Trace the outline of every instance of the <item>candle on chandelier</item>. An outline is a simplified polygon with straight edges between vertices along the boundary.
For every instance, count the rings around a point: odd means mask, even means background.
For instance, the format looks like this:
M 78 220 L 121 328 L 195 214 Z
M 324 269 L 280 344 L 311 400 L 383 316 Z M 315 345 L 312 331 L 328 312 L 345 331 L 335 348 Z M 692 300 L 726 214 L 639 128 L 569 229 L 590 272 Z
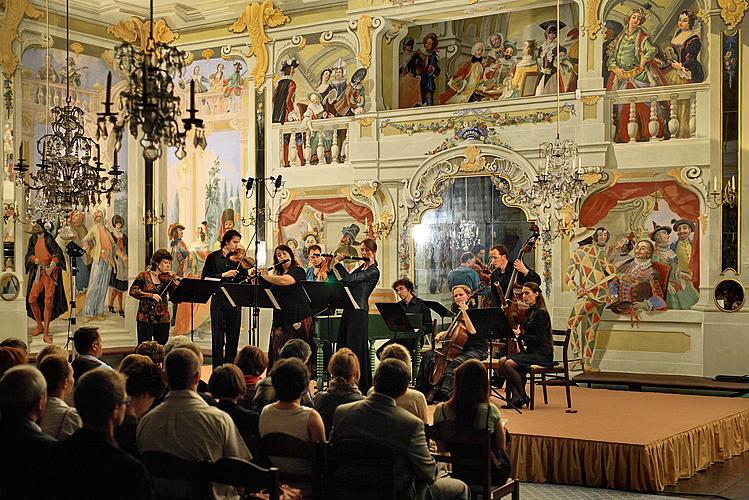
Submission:
M 164 206 L 162 202 L 161 206 L 161 210 L 160 217 L 164 218 Z
M 713 179 L 713 192 L 717 192 L 719 189 L 718 181 L 717 179 L 717 175 L 715 175 Z
M 735 192 L 736 188 L 735 183 L 735 176 L 732 176 L 731 179 L 731 190 Z
M 195 81 L 191 79 L 190 86 L 190 111 L 195 110 Z
M 107 82 L 106 93 L 105 108 L 105 112 L 110 112 L 111 96 L 112 75 L 111 70 L 109 73 L 108 71 Z
M 22 159 L 23 157 L 23 143 L 21 140 L 19 147 L 19 159 Z

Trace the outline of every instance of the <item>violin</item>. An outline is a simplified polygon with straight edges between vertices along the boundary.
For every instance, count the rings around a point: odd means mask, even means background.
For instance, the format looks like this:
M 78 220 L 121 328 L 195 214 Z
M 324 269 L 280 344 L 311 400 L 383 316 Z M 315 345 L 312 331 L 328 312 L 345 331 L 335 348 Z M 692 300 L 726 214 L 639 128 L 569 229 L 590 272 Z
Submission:
M 491 270 L 486 264 L 476 259 L 474 263 L 471 268 L 478 273 L 480 282 L 480 286 L 484 287 L 488 286 L 491 282 Z
M 172 289 L 180 282 L 181 278 L 176 273 L 172 272 L 164 272 L 156 274 L 160 282 L 158 295 L 162 297 L 168 290 Z
M 231 262 L 233 262 L 237 264 L 236 270 L 238 271 L 240 268 L 249 269 L 255 267 L 256 263 L 255 259 L 251 257 L 247 256 L 247 252 L 245 248 L 240 245 L 235 251 L 230 252 L 227 256 Z

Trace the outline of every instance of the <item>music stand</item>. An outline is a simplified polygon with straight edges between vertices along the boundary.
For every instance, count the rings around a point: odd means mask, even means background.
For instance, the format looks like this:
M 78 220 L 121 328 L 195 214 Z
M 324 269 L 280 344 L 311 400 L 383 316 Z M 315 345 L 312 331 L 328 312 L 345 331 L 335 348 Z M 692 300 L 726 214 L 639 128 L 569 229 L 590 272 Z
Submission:
M 194 325 L 193 308 L 195 303 L 205 304 L 220 285 L 220 281 L 209 280 L 189 278 L 182 278 L 175 289 L 171 291 L 169 295 L 170 301 L 177 303 L 190 303 L 191 311 L 191 340 L 194 340 Z
M 452 311 L 439 302 L 435 301 L 423 300 L 424 304 L 431 310 L 441 317 L 441 330 L 444 332 L 445 328 L 444 317 L 454 317 L 455 315 Z
M 475 309 L 468 309 L 467 313 L 476 330 L 477 334 L 482 338 L 486 339 L 488 332 L 489 350 L 489 371 L 493 373 L 493 344 L 492 340 L 495 338 L 502 339 L 514 338 L 514 333 L 508 324 L 507 319 L 502 308 L 493 308 Z M 522 414 L 521 410 L 516 407 L 502 395 L 496 388 L 492 388 L 493 395 L 504 401 L 516 411 Z

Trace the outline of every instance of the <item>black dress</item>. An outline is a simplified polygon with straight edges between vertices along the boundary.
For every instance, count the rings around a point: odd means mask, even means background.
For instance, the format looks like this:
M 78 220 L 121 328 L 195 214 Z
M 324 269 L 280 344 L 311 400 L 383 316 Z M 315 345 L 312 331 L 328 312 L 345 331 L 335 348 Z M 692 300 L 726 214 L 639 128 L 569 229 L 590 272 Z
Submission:
M 507 357 L 514 361 L 522 368 L 528 368 L 532 365 L 539 365 L 548 367 L 553 365 L 553 349 L 551 337 L 551 325 L 549 313 L 535 305 L 529 308 L 523 326 L 521 334 L 519 338 L 523 343 L 525 347 L 525 351 Z

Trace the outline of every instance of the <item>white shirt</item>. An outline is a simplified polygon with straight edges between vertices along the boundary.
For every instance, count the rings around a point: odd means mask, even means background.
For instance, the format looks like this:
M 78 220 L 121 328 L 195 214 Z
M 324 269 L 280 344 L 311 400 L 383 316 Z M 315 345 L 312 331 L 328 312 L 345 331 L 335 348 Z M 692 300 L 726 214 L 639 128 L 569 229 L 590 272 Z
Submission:
M 397 406 L 405 410 L 419 418 L 427 425 L 429 426 L 427 406 L 426 400 L 424 394 L 414 389 L 408 388 L 404 394 L 395 400 Z M 370 387 L 367 393 L 367 396 L 371 395 L 374 391 L 374 387 Z
M 145 415 L 141 420 L 137 429 L 137 444 L 140 452 L 157 451 L 169 453 L 185 460 L 214 462 L 221 458 L 231 458 L 249 462 L 252 457 L 237 428 L 228 414 L 207 404 L 194 390 L 171 390 L 163 402 Z M 235 488 L 220 485 L 213 485 L 214 498 L 240 498 Z
M 44 413 L 39 423 L 43 432 L 48 435 L 56 439 L 61 440 L 71 435 L 77 430 L 82 427 L 82 421 L 76 409 L 71 407 L 64 401 L 56 397 L 48 397 Z

